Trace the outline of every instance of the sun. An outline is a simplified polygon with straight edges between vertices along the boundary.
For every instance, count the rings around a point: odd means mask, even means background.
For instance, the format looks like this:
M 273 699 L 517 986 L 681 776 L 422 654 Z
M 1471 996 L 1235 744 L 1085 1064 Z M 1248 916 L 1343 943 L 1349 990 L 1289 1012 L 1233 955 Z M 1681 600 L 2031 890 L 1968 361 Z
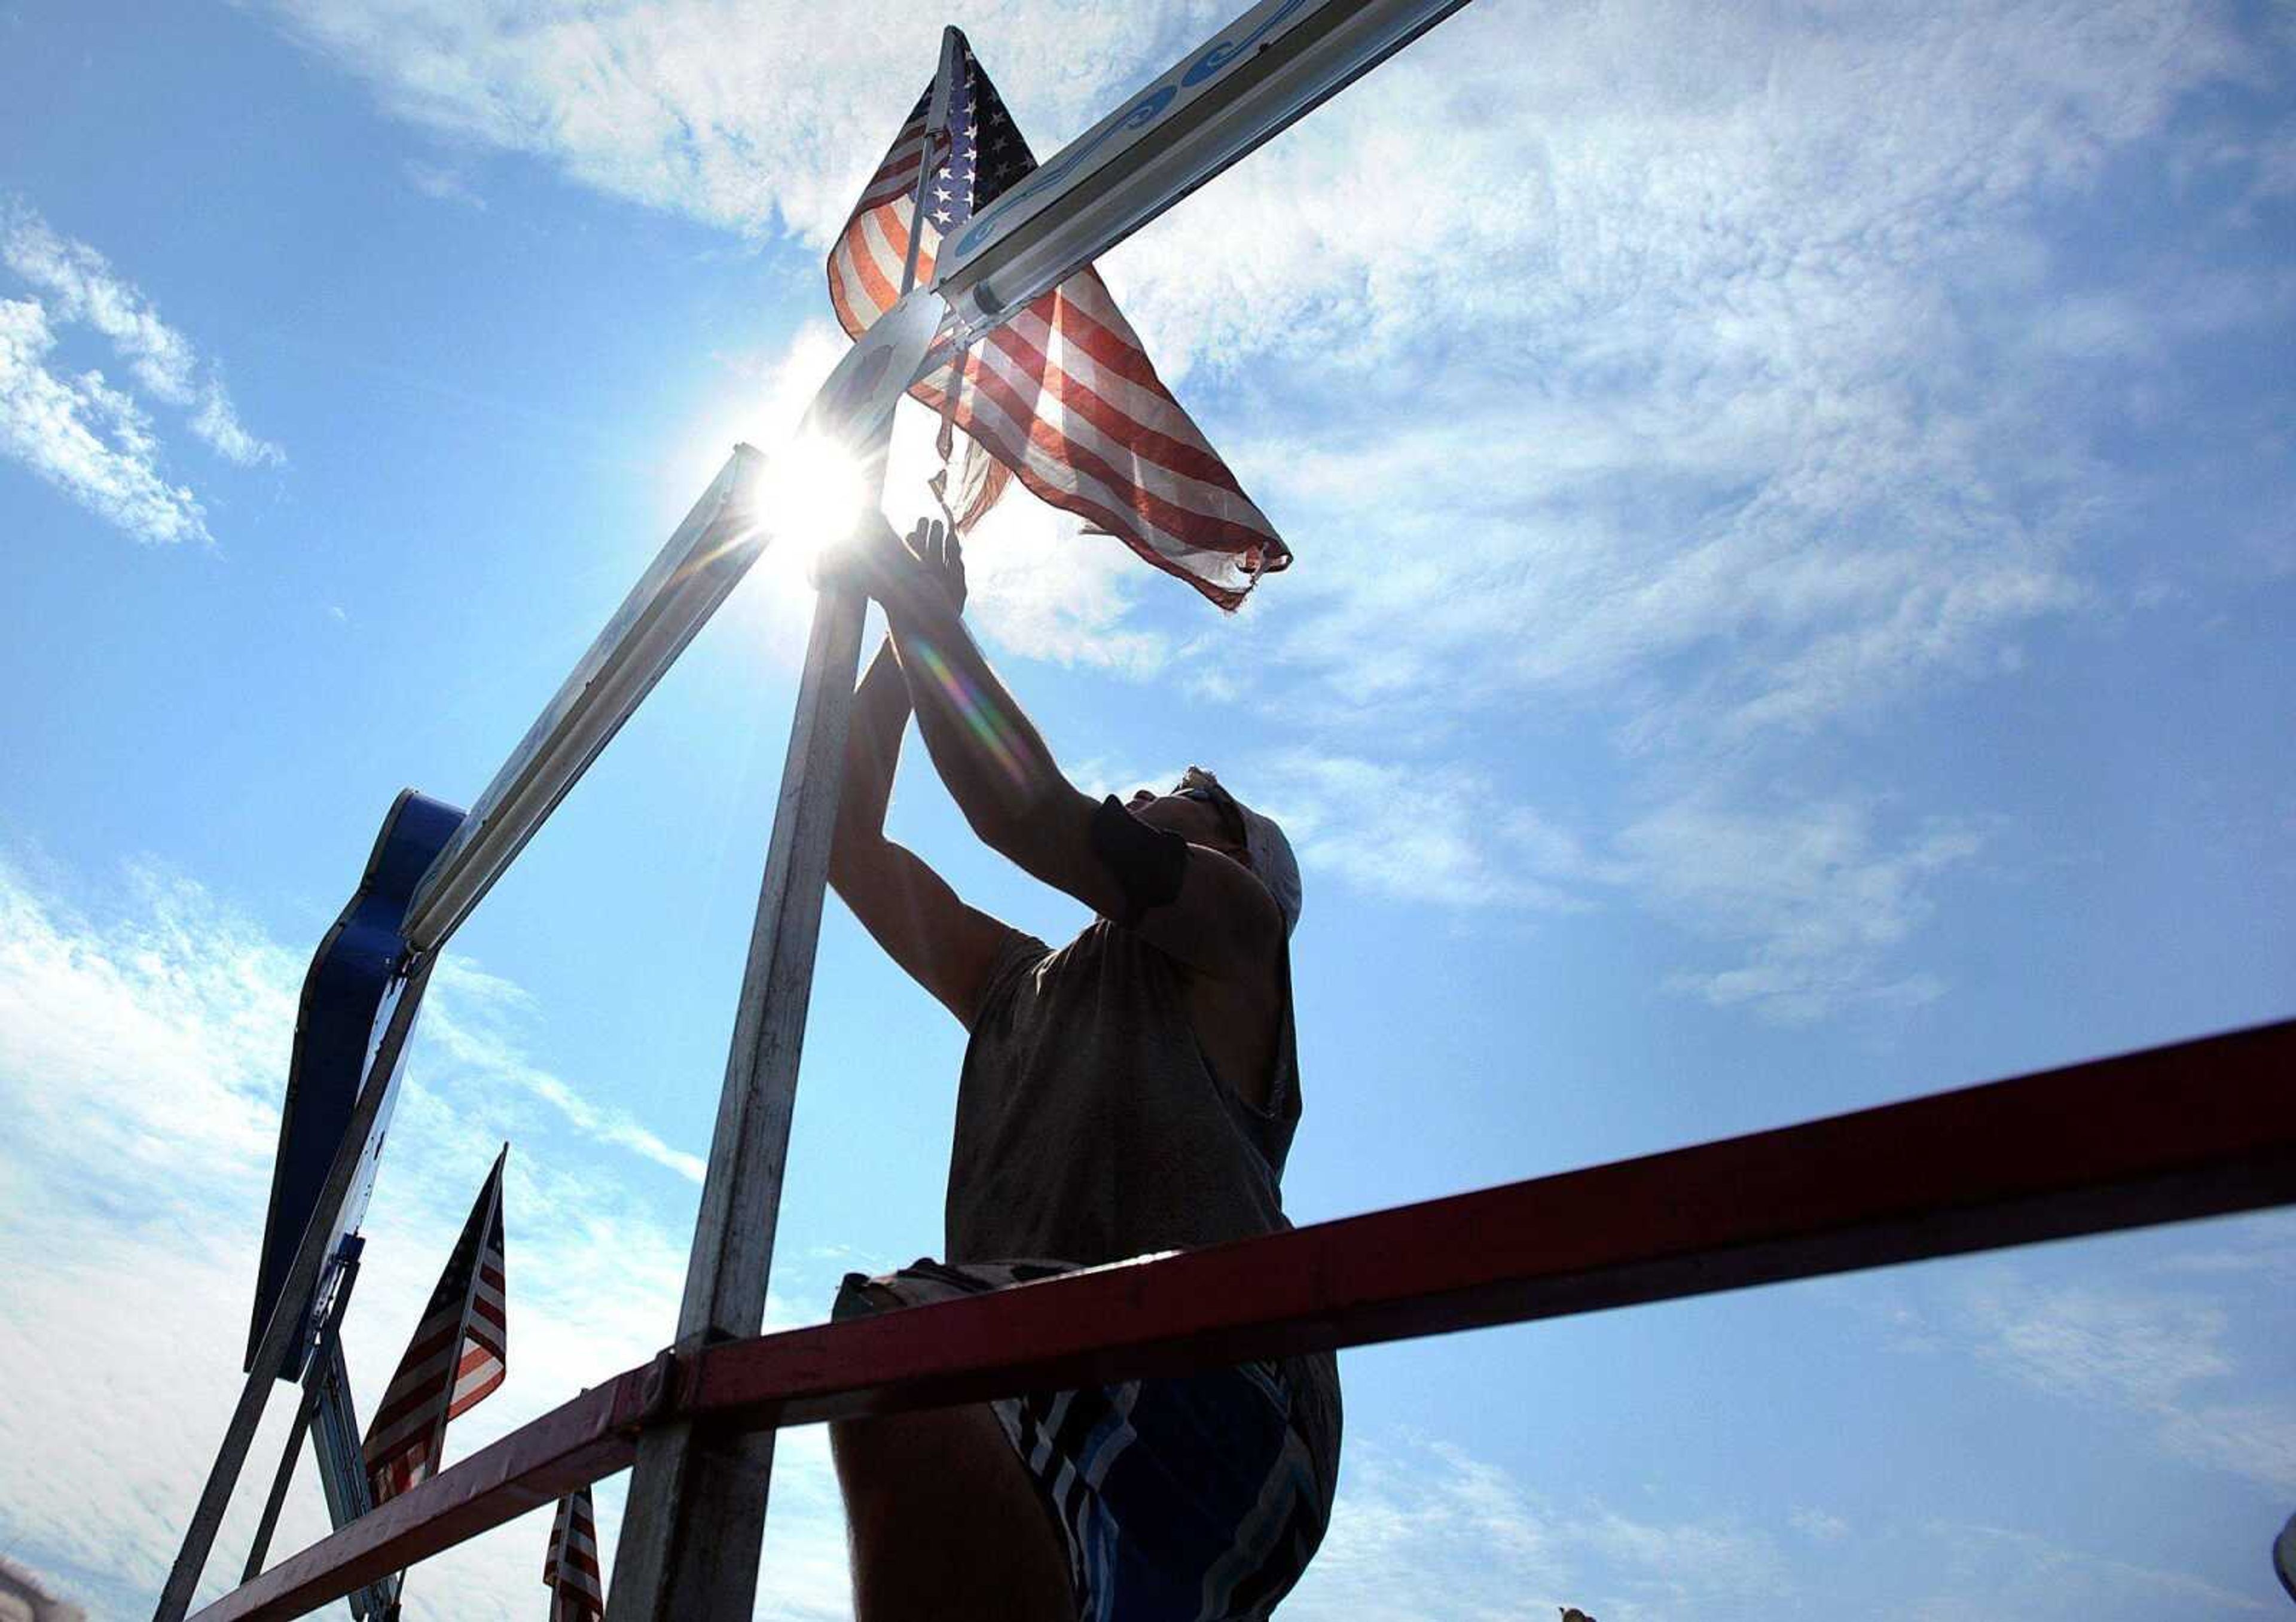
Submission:
M 823 548 L 843 539 L 872 503 L 873 493 L 861 465 L 844 446 L 824 434 L 800 432 L 768 457 L 757 489 L 757 523 L 768 537 L 771 550 L 803 569 Z

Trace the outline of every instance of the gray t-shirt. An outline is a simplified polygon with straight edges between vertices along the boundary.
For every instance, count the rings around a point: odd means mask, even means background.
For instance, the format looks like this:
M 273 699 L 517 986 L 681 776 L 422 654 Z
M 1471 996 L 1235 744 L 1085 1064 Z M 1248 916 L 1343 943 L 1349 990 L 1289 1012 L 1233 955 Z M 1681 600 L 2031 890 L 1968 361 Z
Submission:
M 1032 1257 L 1091 1266 L 1151 1252 L 1193 1247 L 1288 1229 L 1279 1184 L 1301 1107 L 1288 967 L 1277 1050 L 1263 1110 L 1212 1074 L 1185 1010 L 1177 964 L 1135 932 L 1101 918 L 1060 950 L 1015 930 L 994 959 L 963 1065 L 946 1209 L 946 1257 L 952 1264 Z M 1294 1420 L 1308 1443 L 1327 1496 L 1334 1481 L 1341 1423 L 1335 1361 L 1322 1354 L 1282 1361 L 1294 1387 Z

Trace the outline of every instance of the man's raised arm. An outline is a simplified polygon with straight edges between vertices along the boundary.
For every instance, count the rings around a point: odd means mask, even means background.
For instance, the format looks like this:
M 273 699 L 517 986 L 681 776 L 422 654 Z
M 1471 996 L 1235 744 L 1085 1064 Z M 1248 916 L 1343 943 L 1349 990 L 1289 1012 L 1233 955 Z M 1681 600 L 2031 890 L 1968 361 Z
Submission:
M 944 880 L 913 852 L 884 837 L 883 826 L 910 708 L 908 694 L 890 639 L 874 658 L 857 693 L 846 744 L 838 817 L 832 837 L 829 883 L 887 953 L 970 1029 L 985 979 L 1008 926 L 964 903 Z M 962 571 L 942 588 L 952 596 L 951 617 L 962 607 Z
M 1097 803 L 1067 781 L 1036 728 L 986 662 L 938 580 L 937 560 L 955 548 L 938 523 L 920 526 L 908 546 L 883 525 L 870 526 L 855 539 L 855 555 L 845 566 L 883 605 L 910 699 L 936 770 L 979 837 L 1033 876 L 1065 892 L 1103 916 L 1130 922 L 1158 946 L 1191 967 L 1215 976 L 1262 973 L 1283 934 L 1282 919 L 1266 889 L 1240 864 L 1207 847 L 1189 844 L 1165 885 L 1144 899 L 1120 859 L 1110 861 L 1106 839 L 1095 840 L 1095 819 L 1129 814 Z

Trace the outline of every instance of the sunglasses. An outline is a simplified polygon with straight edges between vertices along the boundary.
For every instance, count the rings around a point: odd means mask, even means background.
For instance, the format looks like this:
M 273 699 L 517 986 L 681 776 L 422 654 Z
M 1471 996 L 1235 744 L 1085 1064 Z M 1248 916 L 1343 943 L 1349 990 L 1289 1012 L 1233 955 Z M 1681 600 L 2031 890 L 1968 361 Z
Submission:
M 1193 784 L 1174 790 L 1174 797 L 1186 798 L 1210 805 L 1220 813 L 1224 828 L 1239 846 L 1249 842 L 1241 813 L 1233 802 L 1222 793 L 1201 784 Z

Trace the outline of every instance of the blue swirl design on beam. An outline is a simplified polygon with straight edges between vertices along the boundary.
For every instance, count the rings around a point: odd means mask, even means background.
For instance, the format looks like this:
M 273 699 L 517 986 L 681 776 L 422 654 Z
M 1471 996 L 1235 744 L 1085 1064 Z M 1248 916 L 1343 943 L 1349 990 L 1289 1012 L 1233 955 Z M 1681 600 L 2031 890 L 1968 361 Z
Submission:
M 1243 39 L 1236 41 L 1219 40 L 1208 46 L 1182 74 L 1180 83 L 1184 87 L 1193 88 L 1223 70 L 1270 32 L 1285 18 L 1300 7 L 1307 0 L 1290 0 L 1262 21 L 1259 27 Z
M 1143 94 L 1128 109 L 1074 152 L 1037 169 L 1022 185 L 976 216 L 968 229 L 957 239 L 952 258 L 960 263 L 994 233 L 1002 217 L 1046 187 L 1060 184 L 1105 142 L 1121 131 L 1141 128 L 1162 117 L 1184 87 L 1193 90 L 1219 74 L 1241 58 L 1285 19 L 1308 4 L 1308 0 L 1287 0 L 1242 39 L 1218 39 L 1200 52 L 1186 66 Z

